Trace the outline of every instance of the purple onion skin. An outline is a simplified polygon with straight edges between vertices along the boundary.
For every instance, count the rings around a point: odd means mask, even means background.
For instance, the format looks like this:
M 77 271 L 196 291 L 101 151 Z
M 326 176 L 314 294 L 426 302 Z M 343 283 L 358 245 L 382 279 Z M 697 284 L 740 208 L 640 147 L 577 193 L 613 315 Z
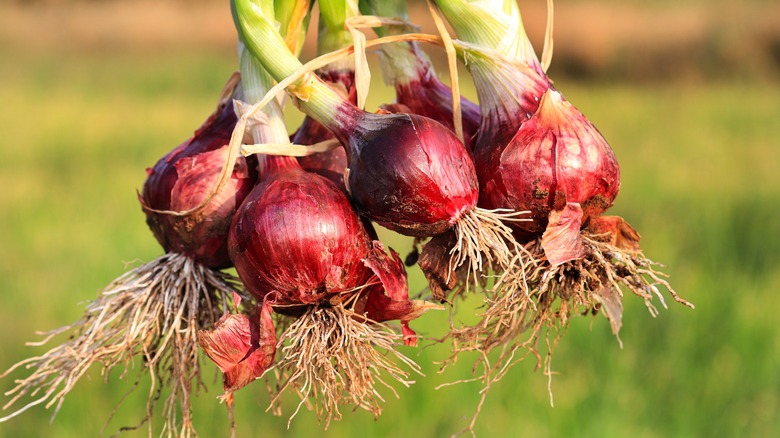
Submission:
M 256 185 L 234 217 L 229 236 L 230 254 L 240 278 L 250 292 L 260 301 L 268 295 L 275 307 L 296 306 L 321 303 L 335 295 L 365 284 L 372 274 L 362 261 L 370 250 L 369 237 L 360 219 L 353 209 L 345 193 L 332 182 L 321 176 L 301 169 L 294 159 L 283 157 L 267 157 L 267 164 L 260 182 Z
M 345 129 L 337 129 L 337 135 L 342 143 L 348 147 L 349 168 L 348 183 L 351 196 L 361 211 L 372 220 L 390 229 L 406 235 L 423 237 L 439 234 L 452 227 L 465 213 L 477 205 L 478 189 L 476 174 L 471 156 L 451 130 L 436 121 L 415 114 L 375 114 L 361 111 L 345 103 L 338 113 L 342 119 L 338 122 Z
M 493 158 L 480 160 L 481 166 L 480 171 L 482 186 L 479 204 L 485 208 L 506 208 L 531 211 L 533 221 L 513 223 L 522 236 L 529 238 L 539 235 L 546 229 L 549 213 L 554 210 L 561 210 L 569 203 L 579 203 L 583 211 L 582 222 L 593 216 L 598 216 L 611 207 L 619 191 L 619 167 L 613 151 L 595 126 L 580 112 L 555 91 L 550 90 L 543 96 L 541 105 L 533 117 L 523 124 L 506 146 L 490 151 Z
M 194 134 L 192 138 L 184 142 L 156 163 L 154 167 L 147 170 L 147 178 L 144 184 L 141 199 L 143 205 L 156 210 L 167 210 L 184 211 L 198 206 L 216 184 L 227 156 L 227 146 L 237 120 L 230 101 L 226 99 Z M 256 173 L 249 168 L 245 159 L 239 158 L 229 181 L 221 190 L 202 210 L 187 216 L 178 216 L 156 213 L 145 210 L 149 227 L 166 252 L 176 252 L 190 257 L 204 265 L 216 269 L 226 268 L 232 266 L 227 249 L 227 235 L 233 215 L 256 181 Z
M 429 66 L 419 65 L 418 70 L 418 79 L 404 83 L 396 82 L 395 86 L 397 103 L 407 108 L 407 112 L 423 116 L 440 122 L 454 132 L 452 104 L 452 89 L 441 82 Z M 461 112 L 464 141 L 469 151 L 473 150 L 474 140 L 480 125 L 480 110 L 478 105 L 465 98 L 461 97 Z M 393 106 L 389 105 L 388 110 L 396 113 Z
M 479 130 L 474 138 L 474 159 L 481 187 L 485 184 L 484 171 L 499 160 L 505 148 L 507 148 L 523 124 L 530 120 L 538 110 L 542 96 L 553 87 L 546 76 L 540 76 L 523 64 L 518 62 L 514 71 L 517 77 L 515 82 L 506 81 L 515 95 L 511 97 L 507 96 L 495 95 L 501 92 L 499 87 L 489 91 L 482 89 L 480 95 L 480 100 L 496 102 L 491 105 L 484 105 L 480 108 L 482 112 Z M 493 95 L 489 97 L 485 95 L 489 92 Z M 491 79 L 499 80 L 497 77 Z
M 336 148 L 326 152 L 298 158 L 298 161 L 303 169 L 324 176 L 344 189 L 344 171 L 347 166 L 347 158 L 346 151 L 342 148 Z M 292 143 L 304 145 L 311 145 L 334 138 L 333 134 L 324 126 L 307 115 L 299 128 L 293 135 L 291 139 Z M 348 100 L 355 105 L 357 98 L 357 94 L 355 86 L 353 70 L 320 70 L 318 74 L 326 83 L 335 84 L 346 92 Z

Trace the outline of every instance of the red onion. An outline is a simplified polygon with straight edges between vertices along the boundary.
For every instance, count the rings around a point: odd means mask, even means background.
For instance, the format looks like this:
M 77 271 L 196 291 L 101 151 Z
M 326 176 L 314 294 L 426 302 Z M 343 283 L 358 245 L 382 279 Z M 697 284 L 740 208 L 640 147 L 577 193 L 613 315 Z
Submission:
M 230 253 L 240 277 L 249 291 L 260 301 L 270 299 L 276 310 L 285 313 L 296 313 L 306 306 L 344 300 L 346 295 L 361 291 L 375 275 L 380 279 L 376 285 L 392 300 L 398 301 L 400 306 L 409 306 L 405 272 L 395 253 L 388 259 L 380 242 L 372 240 L 363 223 L 354 211 L 344 193 L 330 181 L 316 174 L 304 171 L 291 157 L 261 157 L 261 180 L 251 193 L 235 217 L 229 237 Z M 393 319 L 409 320 L 408 312 L 397 314 L 397 308 L 385 314 L 375 306 L 370 306 L 369 318 L 377 322 Z M 377 289 L 372 286 L 365 292 L 369 296 Z
M 451 131 L 436 121 L 413 114 L 371 114 L 345 104 L 338 108 L 339 117 L 351 118 L 349 122 L 331 127 L 342 144 L 348 145 L 349 170 L 348 179 L 350 194 L 361 210 L 371 219 L 390 229 L 412 236 L 430 236 L 442 233 L 452 227 L 467 213 L 475 208 L 478 194 L 475 170 L 469 153 Z
M 510 208 L 531 210 L 534 221 L 515 224 L 523 231 L 532 235 L 537 235 L 545 231 L 549 214 L 553 211 L 565 209 L 567 203 L 577 203 L 583 211 L 576 227 L 578 233 L 581 223 L 589 217 L 599 215 L 612 206 L 620 187 L 618 163 L 612 150 L 597 129 L 574 107 L 555 90 L 549 89 L 543 96 L 538 110 L 533 117 L 523 124 L 512 139 L 504 147 L 484 145 L 477 156 L 491 158 L 479 160 L 483 186 L 480 202 L 493 208 Z
M 506 208 L 531 211 L 533 221 L 512 223 L 519 243 L 513 263 L 507 266 L 490 291 L 477 325 L 452 330 L 454 358 L 462 351 L 478 351 L 484 374 L 481 378 L 488 388 L 516 360 L 517 349 L 531 348 L 540 361 L 536 346 L 549 332 L 565 325 L 572 315 L 604 312 L 617 335 L 622 317 L 622 286 L 641 297 L 653 312 L 652 297 L 659 296 L 658 285 L 664 286 L 678 302 L 691 306 L 676 294 L 639 249 L 637 233 L 620 218 L 600 216 L 613 204 L 619 190 L 619 168 L 613 152 L 599 131 L 553 87 L 525 34 L 516 0 L 435 0 L 460 38 L 468 42 L 459 44 L 478 91 L 482 118 L 474 148 L 474 158 L 480 184 L 480 206 L 486 208 Z M 501 351 L 496 359 L 489 359 L 488 353 L 497 347 Z
M 338 413 L 338 404 L 348 401 L 378 414 L 379 410 L 374 382 L 382 370 L 406 385 L 405 373 L 376 350 L 381 349 L 415 369 L 416 365 L 395 349 L 396 335 L 372 324 L 396 318 L 402 322 L 404 342 L 408 345 L 416 344 L 416 336 L 407 323 L 431 307 L 409 299 L 405 272 L 397 254 L 387 255 L 381 243 L 373 241 L 342 190 L 322 176 L 304 171 L 292 157 L 261 157 L 261 180 L 253 190 L 235 216 L 229 237 L 230 252 L 238 273 L 247 288 L 257 299 L 270 303 L 277 312 L 295 317 L 279 338 L 285 344 L 277 367 L 304 400 L 310 398 L 326 421 Z
M 551 236 L 564 230 L 577 234 L 581 225 L 588 217 L 601 214 L 612 205 L 619 189 L 619 172 L 614 153 L 596 128 L 551 86 L 525 34 L 519 10 L 514 1 L 495 0 L 491 3 L 479 3 L 466 0 L 438 0 L 439 5 L 460 37 L 500 53 L 481 53 L 478 48 L 464 45 L 467 52 L 471 49 L 468 66 L 473 75 L 479 93 L 482 123 L 475 142 L 475 161 L 481 189 L 479 205 L 485 208 L 505 208 L 531 211 L 533 221 L 512 224 L 519 230 L 518 237 L 524 240 L 540 235 L 546 230 L 550 213 L 556 212 L 556 230 L 551 230 L 546 242 L 553 240 Z M 486 18 L 489 22 L 479 23 L 478 18 Z M 578 218 L 577 208 L 583 209 Z M 571 237 L 560 241 L 577 240 Z M 497 14 L 491 7 L 501 11 Z
M 291 157 L 262 157 L 261 181 L 254 188 L 236 215 L 229 236 L 230 253 L 238 273 L 248 290 L 260 301 L 271 293 L 271 301 L 278 307 L 317 304 L 343 292 L 365 284 L 372 273 L 362 262 L 369 250 L 369 239 L 363 225 L 343 192 L 331 182 L 318 175 L 303 171 Z
M 244 158 L 239 157 L 229 181 L 205 206 L 192 214 L 178 215 L 158 212 L 167 210 L 184 211 L 197 207 L 204 201 L 217 182 L 228 154 L 228 144 L 237 120 L 232 104 L 236 89 L 221 100 L 217 109 L 190 138 L 157 162 L 153 168 L 147 170 L 148 177 L 144 185 L 141 200 L 147 217 L 147 221 L 156 238 L 167 252 L 174 252 L 188 256 L 206 266 L 219 269 L 231 266 L 227 250 L 227 234 L 233 214 L 254 185 L 255 179 L 254 172 L 249 169 Z
M 513 224 L 518 231 L 517 237 L 524 241 L 542 234 L 547 228 L 550 214 L 555 211 L 555 229 L 550 231 L 544 244 L 555 252 L 562 252 L 561 247 L 554 251 L 552 242 L 577 244 L 574 236 L 558 239 L 565 230 L 577 235 L 581 225 L 588 217 L 601 214 L 612 205 L 619 189 L 619 172 L 614 153 L 596 128 L 552 87 L 525 34 L 519 10 L 514 1 L 495 0 L 491 4 L 502 12 L 495 14 L 487 3 L 477 3 L 466 0 L 441 0 L 437 2 L 461 37 L 500 53 L 481 53 L 473 47 L 468 65 L 477 86 L 482 114 L 482 124 L 475 142 L 475 161 L 481 189 L 479 205 L 485 208 L 507 208 L 531 211 L 533 221 Z M 491 17 L 488 23 L 477 23 L 477 18 Z M 553 257 L 557 264 L 567 257 Z M 581 253 L 576 249 L 571 255 Z

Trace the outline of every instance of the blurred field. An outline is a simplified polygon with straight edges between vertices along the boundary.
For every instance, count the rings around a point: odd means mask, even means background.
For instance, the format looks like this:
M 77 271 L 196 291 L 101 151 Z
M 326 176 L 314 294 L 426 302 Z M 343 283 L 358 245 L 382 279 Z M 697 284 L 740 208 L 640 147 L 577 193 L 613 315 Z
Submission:
M 650 84 L 582 82 L 566 75 L 555 83 L 605 133 L 621 162 L 622 190 L 613 212 L 627 218 L 642 234 L 645 254 L 666 264 L 676 290 L 698 306 L 692 311 L 672 303 L 653 320 L 640 300 L 627 296 L 620 350 L 604 317 L 574 319 L 553 360 L 555 407 L 550 407 L 546 377 L 528 361 L 519 365 L 489 395 L 476 429 L 478 436 L 596 436 L 600 437 L 733 436 L 777 436 L 780 431 L 780 333 L 776 313 L 780 306 L 780 123 L 780 85 L 771 71 L 755 81 L 748 71 L 737 80 L 655 82 Z M 0 99 L 0 276 L 3 286 L 0 305 L 0 369 L 45 349 L 24 346 L 36 330 L 52 329 L 78 319 L 85 303 L 131 262 L 150 260 L 161 252 L 145 224 L 134 192 L 143 184 L 144 169 L 192 133 L 210 111 L 225 79 L 236 66 L 227 5 L 195 3 L 212 18 L 192 27 L 193 37 L 183 41 L 178 33 L 187 26 L 172 25 L 170 37 L 148 31 L 139 43 L 121 27 L 101 27 L 103 5 L 75 11 L 34 30 L 29 15 L 0 5 Z M 389 394 L 384 415 L 376 422 L 367 413 L 344 411 L 344 420 L 323 433 L 310 412 L 301 412 L 287 431 L 286 420 L 264 412 L 268 397 L 257 384 L 237 396 L 238 436 L 308 436 L 357 437 L 447 436 L 462 429 L 478 401 L 478 386 L 471 383 L 434 391 L 435 385 L 469 376 L 468 360 L 441 376 L 432 362 L 447 358 L 445 348 L 429 348 L 417 356 L 427 376 L 396 399 Z M 37 407 L 0 426 L 1 437 L 89 437 L 99 435 L 103 424 L 130 385 L 114 377 L 108 386 L 96 370 L 69 395 L 53 424 L 48 423 L 50 411 Z M 200 394 L 195 407 L 196 425 L 202 437 L 227 436 L 227 416 L 216 400 L 221 385 L 215 373 L 208 392 Z M 143 387 L 120 408 L 106 435 L 141 418 L 145 409 Z M 447 317 L 441 311 L 413 325 L 422 333 L 436 335 Z M 145 17 L 183 12 L 176 4 L 156 1 L 139 13 Z M 0 391 L 5 392 L 24 371 L 0 380 Z M 133 33 L 142 21 L 121 15 Z M 412 290 L 421 288 L 420 275 L 412 274 Z M 554 63 L 566 61 L 563 42 Z M 91 19 L 72 23 L 67 18 L 86 15 Z M 598 6 L 608 11 L 615 2 L 603 1 Z M 374 105 L 389 97 L 374 93 Z M 146 436 L 145 428 L 125 436 Z M 116 39 L 105 40 L 113 29 Z

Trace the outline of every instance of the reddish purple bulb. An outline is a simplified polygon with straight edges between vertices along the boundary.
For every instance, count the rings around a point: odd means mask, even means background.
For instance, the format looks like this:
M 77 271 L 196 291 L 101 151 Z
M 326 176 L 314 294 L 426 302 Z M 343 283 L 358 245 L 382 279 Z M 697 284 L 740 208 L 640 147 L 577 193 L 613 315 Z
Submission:
M 261 179 L 235 216 L 229 237 L 230 253 L 240 278 L 250 292 L 260 301 L 269 295 L 275 306 L 317 304 L 332 296 L 365 284 L 373 272 L 362 263 L 370 249 L 368 235 L 346 196 L 335 184 L 320 176 L 303 170 L 292 158 L 266 157 L 267 164 Z
M 430 236 L 442 233 L 453 226 L 464 214 L 476 206 L 478 194 L 477 180 L 473 162 L 469 153 L 455 135 L 445 126 L 428 118 L 412 114 L 376 114 L 360 111 L 352 108 L 353 121 L 338 135 L 343 144 L 348 145 L 349 170 L 348 181 L 350 193 L 361 211 L 369 218 L 390 229 L 410 236 Z
M 551 88 L 543 95 L 538 111 L 521 126 L 506 147 L 490 151 L 491 159 L 480 159 L 486 156 L 478 156 L 482 186 L 481 190 L 480 205 L 486 208 L 508 208 L 531 211 L 533 221 L 513 224 L 522 232 L 537 235 L 545 230 L 550 212 L 563 210 L 568 203 L 577 203 L 582 209 L 581 223 L 591 216 L 598 216 L 611 207 L 619 191 L 619 167 L 613 152 L 606 141 L 592 123 L 556 91 Z
M 228 143 L 237 120 L 229 99 L 224 99 L 215 111 L 194 134 L 192 138 L 184 142 L 156 163 L 154 167 L 146 170 L 148 175 L 143 187 L 141 200 L 146 207 L 157 210 L 187 211 L 201 204 L 216 185 L 228 155 Z M 209 267 L 217 269 L 232 266 L 227 249 L 227 235 L 233 215 L 256 181 L 254 172 L 249 169 L 245 159 L 239 158 L 228 182 L 211 200 L 204 208 L 190 215 L 180 216 L 153 212 L 145 209 L 148 225 L 159 242 L 166 251 L 183 254 Z

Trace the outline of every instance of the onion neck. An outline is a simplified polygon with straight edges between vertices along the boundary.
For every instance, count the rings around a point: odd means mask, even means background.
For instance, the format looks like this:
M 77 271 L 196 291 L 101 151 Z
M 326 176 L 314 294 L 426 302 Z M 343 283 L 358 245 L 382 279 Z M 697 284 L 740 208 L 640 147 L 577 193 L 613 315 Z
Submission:
M 520 11 L 516 0 L 434 0 L 451 25 L 460 40 L 483 46 L 496 51 L 503 55 L 520 59 L 536 70 L 542 72 L 539 60 L 526 34 Z
M 239 61 L 243 94 L 243 100 L 247 103 L 252 105 L 260 101 L 275 84 L 274 80 L 240 40 L 238 44 L 239 52 Z M 256 142 L 277 143 L 282 142 L 287 136 L 286 128 L 284 121 L 282 108 L 277 100 L 273 100 L 263 107 L 262 111 L 269 120 L 269 124 L 255 124 L 254 127 L 267 128 L 262 130 L 261 138 L 255 138 Z
M 275 27 L 273 17 L 268 15 L 265 5 L 272 2 L 268 0 L 232 0 L 233 9 L 237 28 L 246 45 L 248 51 L 252 53 L 272 77 L 281 82 L 302 67 L 301 63 L 290 51 Z M 292 95 L 298 108 L 333 132 L 341 140 L 348 137 L 351 127 L 363 112 L 351 104 L 334 90 L 313 74 L 308 74 L 288 87 L 288 93 Z
M 263 98 L 269 89 L 273 87 L 274 81 L 263 68 L 255 58 L 246 48 L 245 44 L 239 39 L 238 47 L 242 89 L 243 89 L 243 100 L 249 104 L 255 104 Z M 250 123 L 248 130 L 255 144 L 283 144 L 290 143 L 281 106 L 278 101 L 274 99 L 261 109 L 266 119 L 263 123 Z M 268 175 L 283 168 L 298 165 L 294 157 L 275 157 L 263 155 L 258 155 L 258 172 L 260 176 Z
M 360 0 L 359 5 L 361 14 L 370 15 L 382 17 L 403 19 L 408 21 L 408 12 L 405 0 Z M 388 27 L 379 27 L 374 29 L 375 33 L 381 37 L 385 36 L 385 32 L 393 28 L 392 25 Z
M 522 124 L 534 114 L 544 93 L 552 86 L 546 76 L 542 76 L 518 59 L 485 52 L 462 43 L 463 51 L 462 57 L 466 60 L 466 65 L 472 75 L 479 99 L 482 126 L 488 127 L 479 131 L 499 132 L 512 136 Z

